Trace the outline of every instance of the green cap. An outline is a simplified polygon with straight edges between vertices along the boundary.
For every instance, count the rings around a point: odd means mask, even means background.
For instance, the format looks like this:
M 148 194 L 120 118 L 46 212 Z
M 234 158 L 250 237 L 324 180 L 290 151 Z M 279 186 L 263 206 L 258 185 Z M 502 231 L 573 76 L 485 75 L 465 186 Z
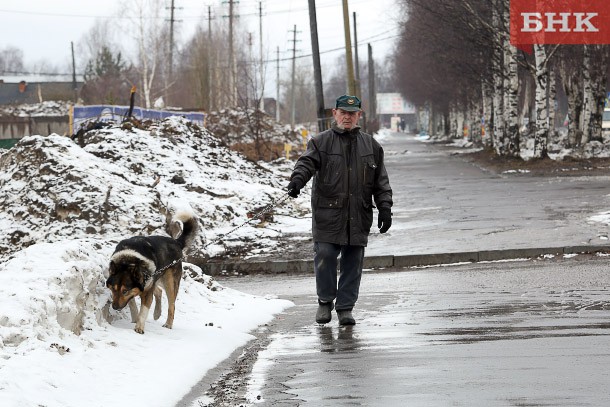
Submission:
M 359 98 L 355 96 L 348 95 L 344 95 L 337 98 L 335 108 L 339 108 L 343 110 L 352 112 L 361 110 L 361 102 Z

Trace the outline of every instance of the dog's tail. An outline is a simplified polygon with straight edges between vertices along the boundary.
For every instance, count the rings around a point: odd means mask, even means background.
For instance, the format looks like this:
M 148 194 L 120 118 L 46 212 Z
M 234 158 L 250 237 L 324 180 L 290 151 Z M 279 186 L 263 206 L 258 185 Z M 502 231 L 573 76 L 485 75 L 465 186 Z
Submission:
M 191 212 L 183 210 L 178 210 L 172 217 L 169 226 L 170 235 L 179 243 L 182 249 L 184 249 L 190 246 L 196 237 L 198 230 L 198 220 L 195 214 Z

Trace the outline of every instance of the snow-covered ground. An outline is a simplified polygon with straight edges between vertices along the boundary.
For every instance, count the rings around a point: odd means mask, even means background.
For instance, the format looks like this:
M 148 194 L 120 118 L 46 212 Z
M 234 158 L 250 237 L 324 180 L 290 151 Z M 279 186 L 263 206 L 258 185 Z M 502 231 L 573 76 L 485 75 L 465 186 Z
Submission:
M 310 229 L 307 193 L 276 208 L 273 222 L 263 226 L 257 221 L 241 227 L 223 240 L 209 244 L 246 221 L 249 210 L 286 196 L 284 189 L 292 162 L 254 163 L 233 152 L 204 129 L 197 128 L 177 116 L 144 130 L 111 127 L 87 133 L 79 146 L 78 141 L 56 135 L 24 137 L 13 149 L 0 151 L 0 293 L 0 406 L 106 406 L 118 403 L 166 407 L 174 404 L 208 371 L 253 337 L 248 333 L 291 305 L 290 301 L 246 295 L 220 286 L 193 264 L 186 264 L 178 296 L 173 330 L 161 327 L 166 317 L 166 298 L 160 320 L 149 317 L 144 335 L 136 334 L 128 309 L 118 312 L 108 308 L 110 293 L 105 284 L 108 261 L 118 240 L 134 235 L 165 234 L 167 215 L 179 208 L 190 207 L 199 217 L 201 232 L 191 253 L 199 259 L 221 255 L 238 247 L 248 247 L 246 254 L 264 255 L 274 249 L 277 238 L 286 233 Z
M 192 265 L 185 265 L 186 276 L 182 281 L 177 302 L 174 326 L 172 331 L 162 327 L 166 314 L 165 304 L 161 318 L 156 321 L 148 319 L 144 336 L 135 332 L 127 310 L 118 312 L 108 310 L 109 291 L 104 285 L 106 263 L 110 252 L 106 249 L 101 251 L 98 242 L 85 240 L 71 240 L 58 243 L 39 243 L 19 252 L 0 266 L 0 405 L 8 407 L 43 406 L 110 406 L 118 402 L 122 405 L 172 406 L 190 390 L 205 373 L 253 338 L 248 332 L 269 321 L 273 315 L 292 305 L 288 301 L 248 295 L 220 286 Z
M 32 116 L 30 117 L 45 116 L 66 116 L 69 114 L 69 110 L 72 103 L 63 101 L 44 101 L 44 102 L 32 104 L 26 104 L 11 106 L 0 106 L 0 116 L 16 116 L 25 117 Z

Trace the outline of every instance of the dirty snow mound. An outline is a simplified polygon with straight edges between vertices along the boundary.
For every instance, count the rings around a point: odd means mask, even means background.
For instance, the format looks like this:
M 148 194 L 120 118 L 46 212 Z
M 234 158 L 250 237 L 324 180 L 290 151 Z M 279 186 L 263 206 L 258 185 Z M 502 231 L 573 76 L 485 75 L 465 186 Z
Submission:
M 199 215 L 201 232 L 195 244 L 195 253 L 205 257 L 246 245 L 273 248 L 272 239 L 281 235 L 278 228 L 262 228 L 253 223 L 247 225 L 221 242 L 202 250 L 204 244 L 229 231 L 246 220 L 248 211 L 285 195 L 283 188 L 287 180 L 286 165 L 279 171 L 272 165 L 261 166 L 232 151 L 207 131 L 182 118 L 172 117 L 143 131 L 135 128 L 127 130 L 116 126 L 87 132 L 81 141 L 82 147 L 69 138 L 56 135 L 26 137 L 0 157 L 0 227 L 4 232 L 0 238 L 0 256 L 12 253 L 38 242 L 53 242 L 68 239 L 92 237 L 115 243 L 132 235 L 165 234 L 166 215 L 171 201 L 181 201 Z M 294 211 L 299 201 L 291 201 L 277 211 Z

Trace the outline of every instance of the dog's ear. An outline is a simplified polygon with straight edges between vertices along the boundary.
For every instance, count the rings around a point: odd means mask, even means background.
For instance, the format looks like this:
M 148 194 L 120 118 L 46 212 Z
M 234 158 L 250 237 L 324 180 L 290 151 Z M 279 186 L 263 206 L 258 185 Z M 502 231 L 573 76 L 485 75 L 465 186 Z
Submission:
M 145 269 L 143 271 L 144 263 L 136 259 L 134 263 L 129 265 L 129 270 L 133 278 L 133 282 L 135 286 L 142 291 L 144 291 L 145 281 L 146 277 L 145 276 Z
M 109 287 L 115 284 L 116 276 L 116 275 L 111 274 L 107 280 L 106 281 L 106 287 Z
M 114 261 L 111 261 L 109 265 L 109 276 L 107 280 L 106 281 L 106 286 L 109 287 L 114 284 L 115 284 L 116 277 L 117 267 Z
M 111 260 L 110 262 L 109 269 L 109 275 L 111 276 L 115 274 L 116 272 L 116 266 L 115 262 Z

